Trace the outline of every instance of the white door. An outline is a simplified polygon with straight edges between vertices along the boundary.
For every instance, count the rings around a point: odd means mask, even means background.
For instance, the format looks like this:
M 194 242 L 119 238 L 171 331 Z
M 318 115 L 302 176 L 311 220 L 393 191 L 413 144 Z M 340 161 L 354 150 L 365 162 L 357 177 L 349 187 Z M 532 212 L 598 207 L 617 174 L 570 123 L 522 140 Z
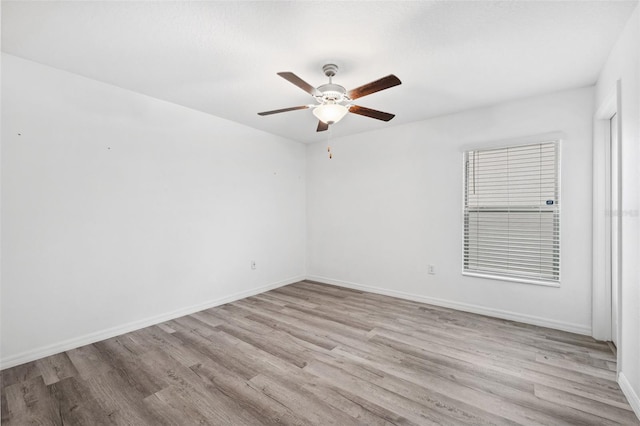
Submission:
M 620 274 L 620 218 L 621 214 L 620 205 L 620 172 L 619 174 L 620 153 L 618 137 L 618 117 L 617 114 L 610 118 L 611 163 L 610 167 L 611 197 L 610 203 L 611 209 L 611 233 L 611 298 L 612 304 L 611 308 L 612 316 L 612 341 L 617 347 L 619 331 L 618 327 L 619 323 L 619 296 Z

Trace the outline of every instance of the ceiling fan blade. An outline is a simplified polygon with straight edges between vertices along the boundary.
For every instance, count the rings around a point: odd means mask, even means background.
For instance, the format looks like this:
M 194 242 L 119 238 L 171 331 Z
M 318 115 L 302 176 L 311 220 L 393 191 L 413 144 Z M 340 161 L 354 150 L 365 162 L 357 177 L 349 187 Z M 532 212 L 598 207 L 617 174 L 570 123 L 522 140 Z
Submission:
M 399 78 L 392 74 L 387 76 L 354 89 L 350 90 L 348 93 L 348 97 L 353 100 L 373 93 L 393 87 L 402 83 Z
M 262 112 L 259 112 L 258 115 L 264 116 L 274 114 L 291 111 L 298 110 L 307 109 L 309 108 L 308 104 L 303 106 L 299 106 L 281 109 Z
M 317 89 L 306 82 L 292 72 L 278 72 L 277 74 L 280 76 L 313 96 L 322 96 L 322 93 L 317 90 Z
M 388 113 L 356 105 L 352 105 L 349 109 L 349 112 L 356 114 L 373 118 L 384 121 L 390 121 L 396 115 Z
M 317 132 L 320 132 L 328 130 L 329 126 L 328 124 L 323 122 L 324 121 L 319 120 L 317 128 Z

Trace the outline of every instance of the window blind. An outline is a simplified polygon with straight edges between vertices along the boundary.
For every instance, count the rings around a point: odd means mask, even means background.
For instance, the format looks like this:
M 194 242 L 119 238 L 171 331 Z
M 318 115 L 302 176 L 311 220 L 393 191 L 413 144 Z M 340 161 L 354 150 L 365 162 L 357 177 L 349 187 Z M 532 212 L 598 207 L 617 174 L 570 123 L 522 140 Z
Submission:
M 559 142 L 552 141 L 528 145 L 468 151 L 464 155 L 464 219 L 463 272 L 484 275 L 549 282 L 560 282 L 560 214 L 559 181 Z

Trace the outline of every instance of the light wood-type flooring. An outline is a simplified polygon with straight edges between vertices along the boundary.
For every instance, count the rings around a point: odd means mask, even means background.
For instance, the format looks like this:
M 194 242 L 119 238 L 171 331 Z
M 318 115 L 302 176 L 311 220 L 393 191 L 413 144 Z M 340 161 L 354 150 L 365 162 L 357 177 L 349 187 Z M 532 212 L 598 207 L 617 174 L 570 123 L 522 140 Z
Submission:
M 608 346 L 589 337 L 316 283 L 302 282 L 2 371 L 2 425 L 166 425 L 255 425 L 262 424 L 341 425 L 518 424 L 575 425 L 640 424 L 615 381 L 616 360 Z

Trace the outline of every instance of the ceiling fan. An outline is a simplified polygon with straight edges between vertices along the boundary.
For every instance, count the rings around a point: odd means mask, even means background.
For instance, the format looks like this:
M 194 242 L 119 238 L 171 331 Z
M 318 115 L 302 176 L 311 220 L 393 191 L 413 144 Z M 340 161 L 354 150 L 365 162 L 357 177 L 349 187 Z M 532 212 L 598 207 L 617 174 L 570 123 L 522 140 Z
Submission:
M 392 74 L 348 91 L 342 86 L 332 83 L 332 78 L 338 73 L 338 66 L 334 64 L 327 64 L 322 67 L 324 73 L 329 79 L 329 83 L 315 88 L 291 72 L 279 72 L 278 75 L 300 88 L 314 97 L 318 104 L 305 105 L 269 111 L 257 113 L 262 116 L 291 111 L 313 108 L 313 113 L 319 120 L 316 132 L 326 131 L 330 125 L 339 122 L 348 112 L 384 121 L 390 120 L 396 115 L 380 111 L 352 104 L 351 101 L 367 95 L 399 85 L 401 81 L 396 76 Z

